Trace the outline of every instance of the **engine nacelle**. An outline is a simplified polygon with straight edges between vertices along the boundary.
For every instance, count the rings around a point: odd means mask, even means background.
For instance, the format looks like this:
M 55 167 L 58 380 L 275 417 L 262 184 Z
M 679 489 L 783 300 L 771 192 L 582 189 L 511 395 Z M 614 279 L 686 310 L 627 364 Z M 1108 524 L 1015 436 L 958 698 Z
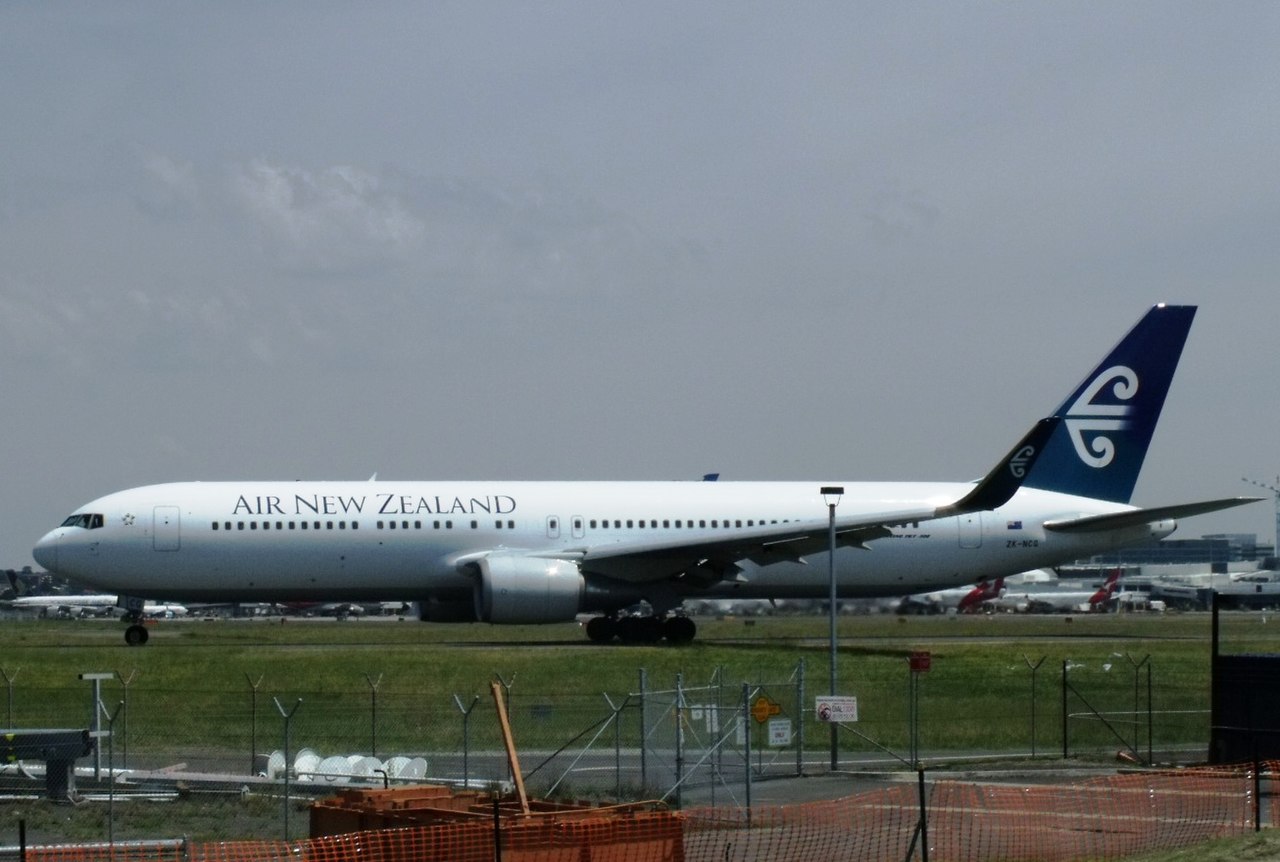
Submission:
M 493 623 L 551 623 L 571 621 L 583 608 L 585 581 L 576 564 L 568 561 L 508 555 L 496 555 L 483 558 L 474 564 L 479 572 L 475 595 L 476 616 L 483 621 Z

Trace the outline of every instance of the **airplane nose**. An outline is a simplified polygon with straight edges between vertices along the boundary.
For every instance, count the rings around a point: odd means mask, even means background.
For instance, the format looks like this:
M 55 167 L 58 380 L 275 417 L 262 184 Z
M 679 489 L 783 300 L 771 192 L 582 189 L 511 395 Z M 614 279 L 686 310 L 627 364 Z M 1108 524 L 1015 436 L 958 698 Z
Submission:
M 32 554 L 34 559 L 47 571 L 56 572 L 58 557 L 58 538 L 57 531 L 53 531 L 41 538 L 33 549 Z

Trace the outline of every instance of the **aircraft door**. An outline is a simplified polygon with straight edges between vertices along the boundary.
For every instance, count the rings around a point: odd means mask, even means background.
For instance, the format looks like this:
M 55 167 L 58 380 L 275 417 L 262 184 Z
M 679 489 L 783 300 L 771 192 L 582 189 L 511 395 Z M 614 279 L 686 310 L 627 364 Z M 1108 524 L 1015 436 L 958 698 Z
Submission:
M 973 549 L 980 548 L 982 544 L 982 521 L 981 512 L 972 513 L 958 516 L 959 538 L 959 544 L 961 548 Z
M 155 506 L 153 513 L 153 549 L 157 551 L 176 551 L 180 549 L 180 509 L 176 506 Z

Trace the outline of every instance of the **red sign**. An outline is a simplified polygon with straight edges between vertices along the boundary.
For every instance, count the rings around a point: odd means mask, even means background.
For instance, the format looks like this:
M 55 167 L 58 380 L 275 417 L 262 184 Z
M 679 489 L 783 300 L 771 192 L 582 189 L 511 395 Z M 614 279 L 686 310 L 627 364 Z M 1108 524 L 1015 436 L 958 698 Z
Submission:
M 910 653 L 909 660 L 910 670 L 914 673 L 919 673 L 928 672 L 931 667 L 931 653 L 924 651 L 918 651 Z

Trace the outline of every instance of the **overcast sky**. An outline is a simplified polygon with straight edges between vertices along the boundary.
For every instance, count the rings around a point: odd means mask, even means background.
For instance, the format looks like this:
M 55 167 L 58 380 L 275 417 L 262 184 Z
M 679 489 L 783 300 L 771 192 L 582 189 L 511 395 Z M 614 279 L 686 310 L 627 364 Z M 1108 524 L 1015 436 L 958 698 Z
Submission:
M 1201 305 L 1134 502 L 1152 505 L 1250 493 L 1241 476 L 1277 482 L 1280 270 L 1280 8 L 1272 4 L 1056 3 L 223 3 L 5 3 L 0 10 L 0 568 L 29 565 L 32 544 L 83 502 L 126 486 L 185 479 L 695 478 L 710 471 L 748 479 L 971 479 L 983 473 L 1040 416 L 1050 411 L 1154 302 Z M 1269 503 L 1183 523 L 1181 538 L 1224 530 L 1274 535 L 1274 507 Z

